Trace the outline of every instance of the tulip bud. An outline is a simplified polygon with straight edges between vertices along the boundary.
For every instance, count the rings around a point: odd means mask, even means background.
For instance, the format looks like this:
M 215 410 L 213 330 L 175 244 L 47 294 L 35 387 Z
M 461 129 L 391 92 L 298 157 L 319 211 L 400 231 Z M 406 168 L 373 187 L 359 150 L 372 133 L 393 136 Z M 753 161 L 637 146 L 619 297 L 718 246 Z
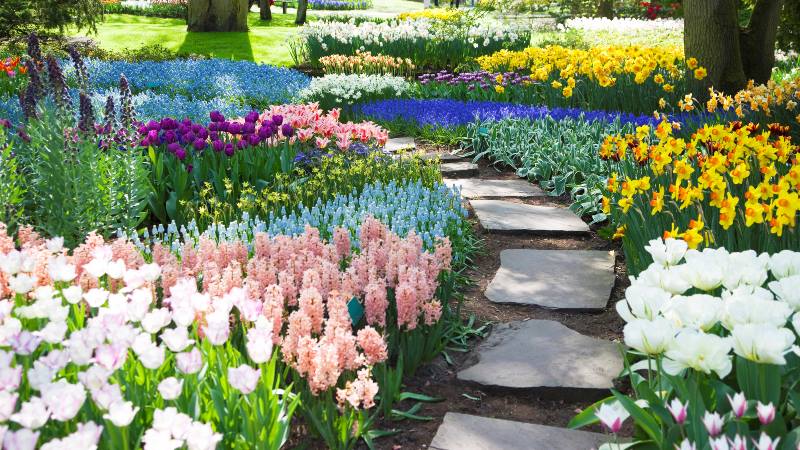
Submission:
M 674 419 L 679 425 L 683 425 L 685 422 L 687 417 L 687 413 L 688 401 L 684 405 L 678 398 L 674 398 L 667 407 Z

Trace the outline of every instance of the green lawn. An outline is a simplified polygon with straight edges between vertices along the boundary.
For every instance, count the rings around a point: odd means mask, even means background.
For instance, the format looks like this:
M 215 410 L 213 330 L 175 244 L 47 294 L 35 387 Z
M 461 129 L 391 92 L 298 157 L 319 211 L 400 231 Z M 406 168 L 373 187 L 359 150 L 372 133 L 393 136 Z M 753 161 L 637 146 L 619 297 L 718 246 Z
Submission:
M 97 27 L 97 34 L 88 34 L 84 31 L 73 34 L 92 37 L 103 48 L 110 50 L 132 49 L 147 45 L 160 44 L 170 49 L 185 53 L 201 54 L 214 57 L 247 60 L 285 66 L 294 64 L 289 51 L 288 41 L 297 34 L 299 28 L 294 25 L 294 9 L 289 9 L 288 14 L 280 14 L 280 7 L 273 7 L 273 20 L 269 22 L 260 22 L 258 12 L 250 12 L 248 19 L 250 32 L 217 32 L 213 33 L 187 32 L 185 21 L 178 19 L 169 19 L 117 14 L 108 14 Z M 391 16 L 401 12 L 422 9 L 422 3 L 405 0 L 373 0 L 375 6 L 369 10 L 352 12 L 356 14 Z M 314 11 L 309 11 L 309 19 L 313 19 Z M 320 10 L 320 14 L 335 13 Z M 338 14 L 349 13 L 337 10 Z
M 286 66 L 293 64 L 287 41 L 296 34 L 298 29 L 293 23 L 294 15 L 273 14 L 273 20 L 269 22 L 260 22 L 258 13 L 250 13 L 248 19 L 250 32 L 197 32 L 187 33 L 185 20 L 177 19 L 168 19 L 116 14 L 106 15 L 103 23 L 97 25 L 97 35 L 82 33 L 76 34 L 92 37 L 103 48 L 110 50 L 119 50 L 147 45 L 158 44 L 179 52 L 199 54 L 221 58 L 248 60 Z

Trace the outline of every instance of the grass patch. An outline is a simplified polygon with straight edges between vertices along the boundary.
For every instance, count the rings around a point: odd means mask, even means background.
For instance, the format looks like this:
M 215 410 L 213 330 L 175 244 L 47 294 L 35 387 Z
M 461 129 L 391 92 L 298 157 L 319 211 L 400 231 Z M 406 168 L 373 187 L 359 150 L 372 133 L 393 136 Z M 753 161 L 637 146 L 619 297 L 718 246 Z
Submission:
M 101 48 L 115 51 L 136 48 L 146 45 L 158 44 L 181 53 L 190 53 L 204 55 L 211 57 L 253 61 L 283 66 L 293 65 L 287 41 L 298 33 L 298 28 L 294 24 L 294 14 L 273 14 L 273 20 L 269 22 L 261 21 L 257 12 L 251 12 L 248 18 L 249 32 L 187 32 L 185 20 L 179 19 L 172 19 L 115 14 L 106 15 L 103 22 L 97 25 L 97 34 L 88 34 L 84 31 L 73 34 L 89 36 L 97 41 Z

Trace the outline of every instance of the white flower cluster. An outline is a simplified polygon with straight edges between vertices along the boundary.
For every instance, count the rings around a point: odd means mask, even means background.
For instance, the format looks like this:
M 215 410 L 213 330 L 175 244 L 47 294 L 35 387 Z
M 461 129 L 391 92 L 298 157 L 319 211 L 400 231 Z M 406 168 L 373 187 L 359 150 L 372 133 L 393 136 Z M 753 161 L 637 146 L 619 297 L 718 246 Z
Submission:
M 411 90 L 411 84 L 402 77 L 395 76 L 352 74 L 347 75 L 335 74 L 329 74 L 319 78 L 314 78 L 309 86 L 300 93 L 301 101 L 306 102 L 324 101 L 326 99 L 333 101 L 337 104 L 344 104 L 351 105 L 361 100 L 368 99 L 402 97 Z
M 645 31 L 677 31 L 682 32 L 684 25 L 682 19 L 665 19 L 649 20 L 629 18 L 616 18 L 612 19 L 601 17 L 580 17 L 566 20 L 564 27 L 567 29 L 574 29 L 593 32 L 600 31 L 630 32 Z
M 390 21 L 379 23 L 367 21 L 357 25 L 353 19 L 348 22 L 337 22 L 321 21 L 313 22 L 302 28 L 302 37 L 315 39 L 325 46 L 324 40 L 332 40 L 345 44 L 357 41 L 366 46 L 376 45 L 383 46 L 402 42 L 422 40 L 455 41 L 467 39 L 469 43 L 476 47 L 489 45 L 494 42 L 516 42 L 524 33 L 517 27 L 491 22 L 487 22 L 473 25 L 460 32 L 454 32 L 453 27 L 434 27 L 434 21 L 426 18 L 421 18 L 416 20 L 396 21 Z
M 625 299 L 617 303 L 616 310 L 627 323 L 624 329 L 624 341 L 630 347 L 649 356 L 663 355 L 664 370 L 675 375 L 687 367 L 707 374 L 715 373 L 722 379 L 732 370 L 732 354 L 758 363 L 784 365 L 786 353 L 797 350 L 795 333 L 788 326 L 800 331 L 800 268 L 800 252 L 785 250 L 771 256 L 750 251 L 730 253 L 724 249 L 687 250 L 685 241 L 655 239 L 646 248 L 655 262 L 637 277 L 631 277 L 632 285 L 627 289 Z

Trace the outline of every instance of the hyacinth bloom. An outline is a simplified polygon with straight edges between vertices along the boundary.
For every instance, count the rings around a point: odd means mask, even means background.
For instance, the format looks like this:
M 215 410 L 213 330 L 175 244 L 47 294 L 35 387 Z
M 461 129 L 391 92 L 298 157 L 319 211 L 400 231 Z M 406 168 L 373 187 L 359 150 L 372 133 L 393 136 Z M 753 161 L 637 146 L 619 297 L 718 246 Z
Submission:
M 0 346 L 11 350 L 0 352 L 0 414 L 25 428 L 6 435 L 6 439 L 37 442 L 73 439 L 62 434 L 60 422 L 73 422 L 86 401 L 94 404 L 88 422 L 77 429 L 104 448 L 120 448 L 120 435 L 134 441 L 140 438 L 147 448 L 167 443 L 174 448 L 185 443 L 191 448 L 214 448 L 217 442 L 233 438 L 209 424 L 191 421 L 175 407 L 156 411 L 151 424 L 140 411 L 145 405 L 133 403 L 158 393 L 161 399 L 180 405 L 181 391 L 210 395 L 194 376 L 204 365 L 213 376 L 206 383 L 224 382 L 242 395 L 258 395 L 261 401 L 242 403 L 241 420 L 263 420 L 265 411 L 253 409 L 263 402 L 280 402 L 276 389 L 285 389 L 284 385 L 264 386 L 263 370 L 275 371 L 275 364 L 287 364 L 292 370 L 292 380 L 315 396 L 330 391 L 343 411 L 373 407 L 378 389 L 370 370 L 390 357 L 384 335 L 434 324 L 440 319 L 441 305 L 435 296 L 440 272 L 450 270 L 451 249 L 448 239 L 437 240 L 435 251 L 426 251 L 421 238 L 412 231 L 403 239 L 373 217 L 366 217 L 358 231 L 360 250 L 354 252 L 347 230 L 336 231 L 331 242 L 322 241 L 318 230 L 309 227 L 299 236 L 257 234 L 250 248 L 241 241 L 217 243 L 202 237 L 196 248 L 185 246 L 180 259 L 158 243 L 152 246 L 145 256 L 125 238 L 108 242 L 94 233 L 69 254 L 58 239 L 46 241 L 28 227 L 22 227 L 15 241 L 0 224 Z M 364 301 L 368 295 L 396 299 L 397 322 L 387 320 L 385 302 Z M 354 323 L 347 304 L 352 301 L 364 303 L 367 318 Z M 243 327 L 249 342 L 240 349 L 230 339 L 232 327 Z M 44 329 L 53 325 L 62 329 L 51 339 L 59 348 L 44 343 Z M 115 433 L 94 433 L 102 419 Z M 120 381 L 135 375 L 141 381 L 121 387 Z M 56 373 L 76 373 L 78 382 L 71 382 Z M 202 416 L 214 422 L 222 413 L 210 411 Z M 205 446 L 193 441 L 195 435 L 207 437 Z M 270 422 L 257 424 L 254 428 L 275 426 Z M 36 391 L 19 390 L 23 383 Z M 175 369 L 164 363 L 175 358 Z M 146 428 L 144 435 L 127 435 Z
M 393 99 L 377 101 L 356 106 L 357 111 L 370 119 L 382 122 L 398 121 L 417 125 L 421 127 L 444 128 L 456 128 L 472 123 L 476 120 L 499 120 L 505 118 L 526 118 L 534 120 L 550 117 L 556 120 L 567 118 L 582 118 L 587 121 L 600 121 L 611 122 L 618 119 L 622 123 L 632 123 L 637 125 L 658 123 L 652 116 L 636 116 L 632 114 L 597 111 L 587 111 L 576 108 L 549 108 L 545 106 L 535 106 L 489 101 L 464 101 L 448 99 Z

